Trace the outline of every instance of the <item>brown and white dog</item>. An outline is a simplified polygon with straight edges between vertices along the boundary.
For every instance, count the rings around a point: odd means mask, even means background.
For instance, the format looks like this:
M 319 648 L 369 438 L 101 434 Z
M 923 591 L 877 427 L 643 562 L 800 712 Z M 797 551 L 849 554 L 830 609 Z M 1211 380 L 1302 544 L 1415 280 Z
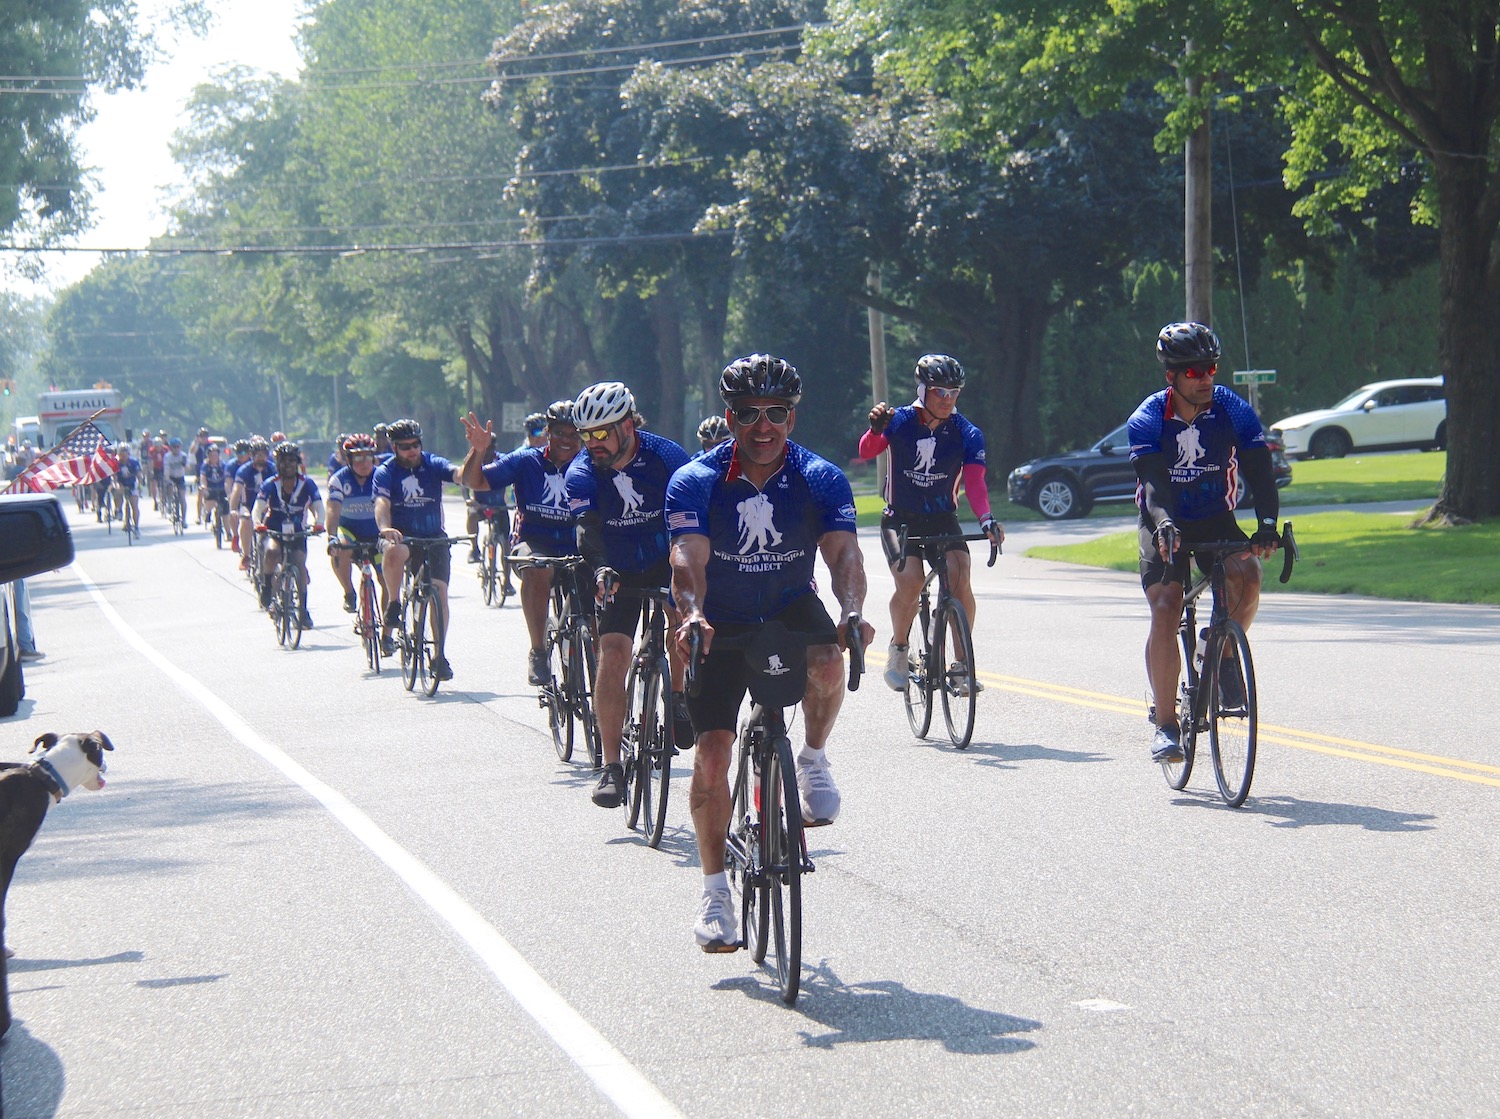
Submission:
M 60 801 L 76 788 L 96 791 L 104 786 L 105 752 L 114 748 L 105 733 L 96 731 L 88 733 L 44 734 L 35 740 L 31 752 L 41 751 L 40 757 L 29 765 L 24 763 L 0 763 L 0 943 L 4 942 L 6 895 L 19 859 L 30 846 L 52 803 Z M 0 959 L 0 1037 L 9 1029 L 11 1018 L 8 996 L 8 965 Z

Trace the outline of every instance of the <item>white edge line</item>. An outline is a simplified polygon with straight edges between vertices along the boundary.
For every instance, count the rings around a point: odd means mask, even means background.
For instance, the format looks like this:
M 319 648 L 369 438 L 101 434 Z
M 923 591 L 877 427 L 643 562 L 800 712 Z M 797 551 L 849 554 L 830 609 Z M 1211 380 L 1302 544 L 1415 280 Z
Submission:
M 277 747 L 260 736 L 238 714 L 198 680 L 180 669 L 139 636 L 109 603 L 77 562 L 70 567 L 106 617 L 124 639 L 202 706 L 236 738 L 316 799 L 469 945 L 501 985 L 610 1102 L 627 1116 L 651 1119 L 683 1119 L 681 1112 L 528 964 L 509 942 L 456 892 L 384 832 L 347 798 L 312 775 Z

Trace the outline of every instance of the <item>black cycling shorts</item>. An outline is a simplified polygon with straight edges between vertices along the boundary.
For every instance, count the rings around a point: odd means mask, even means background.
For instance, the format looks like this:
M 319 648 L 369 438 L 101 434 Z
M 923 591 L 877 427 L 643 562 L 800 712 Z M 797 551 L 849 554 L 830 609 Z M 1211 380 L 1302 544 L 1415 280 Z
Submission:
M 598 627 L 599 635 L 619 633 L 633 640 L 646 602 L 638 596 L 617 596 L 600 608 Z M 671 570 L 668 560 L 664 559 L 644 572 L 619 572 L 621 586 L 635 589 L 657 589 L 670 586 Z
M 450 582 L 451 566 L 451 544 L 431 545 L 414 545 L 407 541 L 408 553 L 406 570 L 415 574 L 424 555 L 428 564 L 429 576 L 433 581 L 446 583 Z M 385 545 L 390 545 L 386 540 Z
M 908 537 L 962 535 L 962 529 L 956 512 L 925 514 L 901 514 L 888 507 L 882 513 L 880 537 L 888 565 L 894 566 L 900 558 L 897 551 L 900 529 L 905 525 Z M 911 558 L 923 559 L 921 546 L 908 543 L 906 547 L 906 555 Z M 960 551 L 968 552 L 968 542 L 955 542 L 944 549 L 945 552 Z
M 1187 585 L 1189 575 L 1186 545 L 1192 543 L 1237 540 L 1243 540 L 1249 547 L 1249 538 L 1239 525 L 1232 511 L 1226 510 L 1216 516 L 1202 520 L 1177 523 L 1182 545 L 1174 559 L 1165 581 Z M 1160 558 L 1153 529 L 1142 524 L 1138 530 L 1139 546 L 1139 562 L 1143 589 L 1162 582 L 1168 565 Z M 1197 558 L 1198 569 L 1206 574 L 1212 568 L 1212 558 Z
M 699 673 L 702 685 L 697 698 L 689 696 L 687 702 L 695 731 L 699 734 L 712 731 L 736 731 L 741 704 L 748 690 L 750 669 L 742 649 L 720 650 L 715 646 L 704 660 Z M 837 642 L 837 628 L 818 595 L 809 592 L 796 599 L 772 619 L 780 622 L 789 630 L 823 638 L 816 644 L 833 644 Z M 734 638 L 760 630 L 763 624 L 722 623 L 714 623 L 715 639 Z

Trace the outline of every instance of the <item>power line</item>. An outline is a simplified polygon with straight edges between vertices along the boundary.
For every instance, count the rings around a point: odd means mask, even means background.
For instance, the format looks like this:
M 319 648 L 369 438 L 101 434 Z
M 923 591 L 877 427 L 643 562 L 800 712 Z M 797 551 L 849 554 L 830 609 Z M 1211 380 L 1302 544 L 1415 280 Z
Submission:
M 117 247 L 83 246 L 30 246 L 0 245 L 0 252 L 49 254 L 54 253 L 87 253 L 150 256 L 172 256 L 205 255 L 231 257 L 237 256 L 278 255 L 302 256 L 331 255 L 349 257 L 369 254 L 402 253 L 416 255 L 437 252 L 481 253 L 512 248 L 604 247 L 621 245 L 720 239 L 731 234 L 727 231 L 691 232 L 572 238 L 423 243 L 268 246 L 245 245 Z

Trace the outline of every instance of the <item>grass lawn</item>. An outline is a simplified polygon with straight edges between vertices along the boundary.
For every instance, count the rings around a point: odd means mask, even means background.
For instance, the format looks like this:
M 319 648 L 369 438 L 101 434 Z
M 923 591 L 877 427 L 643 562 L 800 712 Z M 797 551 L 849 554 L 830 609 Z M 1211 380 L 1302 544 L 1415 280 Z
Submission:
M 1435 501 L 1446 466 L 1446 452 L 1417 452 L 1396 454 L 1378 454 L 1337 459 L 1299 461 L 1293 463 L 1293 482 L 1281 491 L 1281 505 L 1317 505 L 1404 500 Z
M 1279 584 L 1280 557 L 1267 562 L 1265 590 L 1357 594 L 1401 600 L 1500 605 L 1500 522 L 1445 529 L 1411 529 L 1409 516 L 1373 513 L 1331 512 L 1292 518 L 1301 556 L 1288 585 Z M 1137 536 L 1133 529 L 1078 545 L 1036 547 L 1026 553 L 1032 557 L 1137 572 Z

